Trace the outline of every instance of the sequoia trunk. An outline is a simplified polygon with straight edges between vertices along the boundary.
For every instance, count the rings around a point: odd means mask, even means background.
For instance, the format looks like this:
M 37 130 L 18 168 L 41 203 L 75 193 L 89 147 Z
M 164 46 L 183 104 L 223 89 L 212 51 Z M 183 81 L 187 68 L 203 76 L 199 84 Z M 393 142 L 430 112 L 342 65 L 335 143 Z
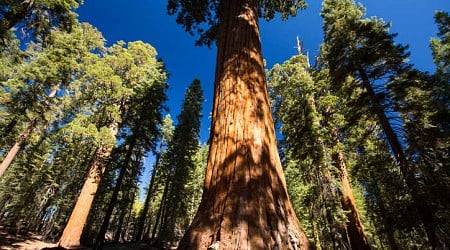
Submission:
M 276 143 L 261 52 L 257 19 L 256 2 L 249 0 L 221 0 L 215 87 L 209 154 L 202 201 L 190 227 L 180 243 L 179 249 L 206 249 L 210 247 L 216 249 L 306 249 L 311 246 L 302 229 L 289 200 Z
M 370 246 L 364 233 L 363 227 L 359 217 L 354 198 L 350 184 L 350 181 L 347 173 L 347 169 L 341 152 L 334 152 L 332 155 L 333 162 L 336 168 L 339 169 L 339 174 L 341 185 L 341 190 L 342 194 L 341 198 L 341 202 L 343 210 L 348 211 L 347 214 L 348 221 L 346 224 L 347 232 L 350 243 L 352 249 L 370 249 Z
M 89 213 L 91 207 L 100 182 L 101 176 L 103 172 L 102 161 L 107 158 L 108 158 L 112 150 L 112 146 L 100 145 L 98 148 L 90 167 L 89 172 L 73 210 L 61 237 L 58 243 L 58 246 L 70 249 L 77 249 L 80 245 L 80 240 L 83 229 L 88 217 Z M 118 130 L 116 122 L 110 126 L 112 136 L 116 137 Z

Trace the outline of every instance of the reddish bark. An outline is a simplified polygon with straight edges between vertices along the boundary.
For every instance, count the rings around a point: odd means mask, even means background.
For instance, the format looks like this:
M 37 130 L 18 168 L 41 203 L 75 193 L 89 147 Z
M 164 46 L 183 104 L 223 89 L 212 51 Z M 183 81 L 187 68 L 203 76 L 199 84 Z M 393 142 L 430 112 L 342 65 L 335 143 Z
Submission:
M 2 176 L 6 170 L 11 164 L 15 157 L 22 147 L 35 127 L 38 119 L 34 119 L 28 126 L 19 136 L 19 137 L 13 146 L 8 152 L 6 156 L 0 165 L 0 177 L 3 177 Z
M 35 128 L 38 122 L 38 118 L 34 118 L 27 127 L 27 128 L 22 131 L 18 138 L 13 146 L 8 152 L 2 163 L 0 165 L 0 179 L 6 170 L 11 164 L 17 154 L 21 149 L 24 145 Z M 48 96 L 48 98 L 52 98 L 55 97 L 57 90 L 53 89 Z M 9 124 L 8 127 L 12 127 L 8 129 L 11 129 L 16 125 L 17 121 L 18 120 L 15 120 Z M 45 104 L 48 105 L 48 101 L 45 101 Z
M 263 64 L 255 4 L 250 0 L 221 1 L 220 25 L 219 30 L 214 100 L 212 117 L 211 140 L 203 197 L 195 218 L 179 245 L 179 249 L 207 249 L 211 246 L 216 246 L 220 249 L 306 249 L 311 247 L 302 229 L 289 200 L 276 143 Z
M 341 152 L 336 152 L 332 154 L 333 163 L 340 170 L 339 174 L 341 185 L 341 190 L 342 194 L 341 199 L 342 209 L 349 212 L 347 214 L 348 221 L 346 225 L 347 232 L 350 243 L 352 249 L 370 249 L 370 246 L 364 233 L 364 229 L 360 220 L 354 198 L 350 184 L 349 177 L 348 177 L 346 165 L 343 159 L 343 156 Z
M 102 173 L 103 173 L 104 169 L 101 165 L 104 159 L 108 158 L 112 150 L 112 145 L 100 145 L 91 164 L 90 169 L 77 201 L 61 237 L 58 243 L 58 247 L 63 247 L 67 249 L 76 249 L 80 247 L 80 240 L 83 229 L 86 222 L 96 193 L 98 188 Z M 111 134 L 115 137 L 118 131 L 117 124 L 111 124 Z

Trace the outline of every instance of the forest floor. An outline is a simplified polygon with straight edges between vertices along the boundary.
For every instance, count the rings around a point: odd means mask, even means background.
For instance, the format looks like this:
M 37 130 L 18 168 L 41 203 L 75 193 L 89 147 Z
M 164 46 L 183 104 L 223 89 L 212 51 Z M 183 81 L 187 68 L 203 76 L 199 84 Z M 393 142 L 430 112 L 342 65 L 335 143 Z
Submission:
M 0 228 L 0 250 L 18 250 L 16 249 L 25 250 L 40 250 L 46 248 L 52 248 L 57 247 L 57 244 L 50 241 L 45 241 L 41 239 L 41 236 L 34 234 L 29 233 L 24 235 L 11 234 L 5 231 Z M 126 249 L 135 250 L 145 249 L 152 250 L 156 250 L 159 248 L 155 248 L 144 242 L 135 242 L 137 243 L 114 244 L 106 244 L 102 249 L 109 250 L 128 250 Z M 79 249 L 87 250 L 92 248 L 81 248 Z

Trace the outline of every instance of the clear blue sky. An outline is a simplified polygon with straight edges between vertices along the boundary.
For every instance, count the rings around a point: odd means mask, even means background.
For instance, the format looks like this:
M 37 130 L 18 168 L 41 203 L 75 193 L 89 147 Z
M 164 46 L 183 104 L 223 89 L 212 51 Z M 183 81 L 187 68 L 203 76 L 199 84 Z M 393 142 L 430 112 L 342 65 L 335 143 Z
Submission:
M 216 48 L 210 49 L 203 47 L 195 47 L 194 43 L 196 39 L 185 32 L 175 22 L 175 17 L 166 15 L 166 0 L 85 0 L 84 4 L 78 10 L 80 20 L 94 25 L 102 32 L 109 45 L 119 40 L 130 41 L 140 40 L 152 44 L 159 53 L 159 57 L 163 59 L 170 74 L 169 82 L 170 86 L 168 104 L 171 114 L 174 119 L 179 113 L 185 89 L 194 78 L 200 78 L 204 90 L 204 95 L 207 100 L 204 105 L 204 118 L 202 122 L 201 139 L 204 143 L 208 139 L 210 122 L 208 119 L 212 104 Z M 434 71 L 429 46 L 430 37 L 435 36 L 437 31 L 433 20 L 434 10 L 441 10 L 450 11 L 450 1 L 446 0 L 359 0 L 367 8 L 367 16 L 376 16 L 392 23 L 392 32 L 399 33 L 396 42 L 410 45 L 411 61 L 419 70 Z M 281 63 L 296 53 L 295 47 L 297 34 L 304 42 L 304 46 L 309 52 L 311 57 L 317 54 L 319 46 L 323 38 L 321 29 L 322 21 L 319 15 L 321 5 L 321 1 L 313 0 L 307 0 L 309 6 L 306 11 L 299 12 L 298 16 L 285 22 L 276 19 L 269 22 L 261 21 L 261 37 L 264 57 L 269 68 L 276 63 Z

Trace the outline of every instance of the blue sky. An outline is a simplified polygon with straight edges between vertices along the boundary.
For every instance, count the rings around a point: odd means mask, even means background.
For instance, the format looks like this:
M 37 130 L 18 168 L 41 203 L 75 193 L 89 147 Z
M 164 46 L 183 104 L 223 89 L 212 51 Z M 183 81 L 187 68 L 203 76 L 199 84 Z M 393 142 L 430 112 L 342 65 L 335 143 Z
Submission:
M 202 122 L 201 139 L 204 143 L 208 139 L 210 122 L 208 119 L 212 104 L 216 48 L 194 47 L 195 38 L 186 33 L 180 26 L 175 23 L 175 17 L 166 15 L 166 0 L 87 0 L 78 10 L 80 20 L 94 25 L 102 32 L 109 45 L 119 40 L 130 41 L 141 40 L 154 46 L 165 63 L 170 74 L 169 82 L 170 86 L 168 104 L 171 114 L 174 119 L 179 113 L 185 90 L 194 78 L 199 78 L 202 83 L 206 100 L 203 106 L 204 118 Z M 410 45 L 411 61 L 419 70 L 434 71 L 429 45 L 429 39 L 437 33 L 433 18 L 435 10 L 441 10 L 450 11 L 450 0 L 359 0 L 367 8 L 367 16 L 376 16 L 392 23 L 391 32 L 399 33 L 396 42 Z M 268 22 L 264 21 L 260 22 L 263 55 L 269 68 L 276 63 L 281 63 L 296 53 L 296 35 L 304 42 L 304 48 L 309 51 L 311 58 L 318 53 L 318 49 L 323 37 L 321 29 L 322 21 L 319 15 L 321 5 L 321 1 L 309 0 L 307 9 L 300 12 L 297 17 L 284 21 L 277 19 Z

